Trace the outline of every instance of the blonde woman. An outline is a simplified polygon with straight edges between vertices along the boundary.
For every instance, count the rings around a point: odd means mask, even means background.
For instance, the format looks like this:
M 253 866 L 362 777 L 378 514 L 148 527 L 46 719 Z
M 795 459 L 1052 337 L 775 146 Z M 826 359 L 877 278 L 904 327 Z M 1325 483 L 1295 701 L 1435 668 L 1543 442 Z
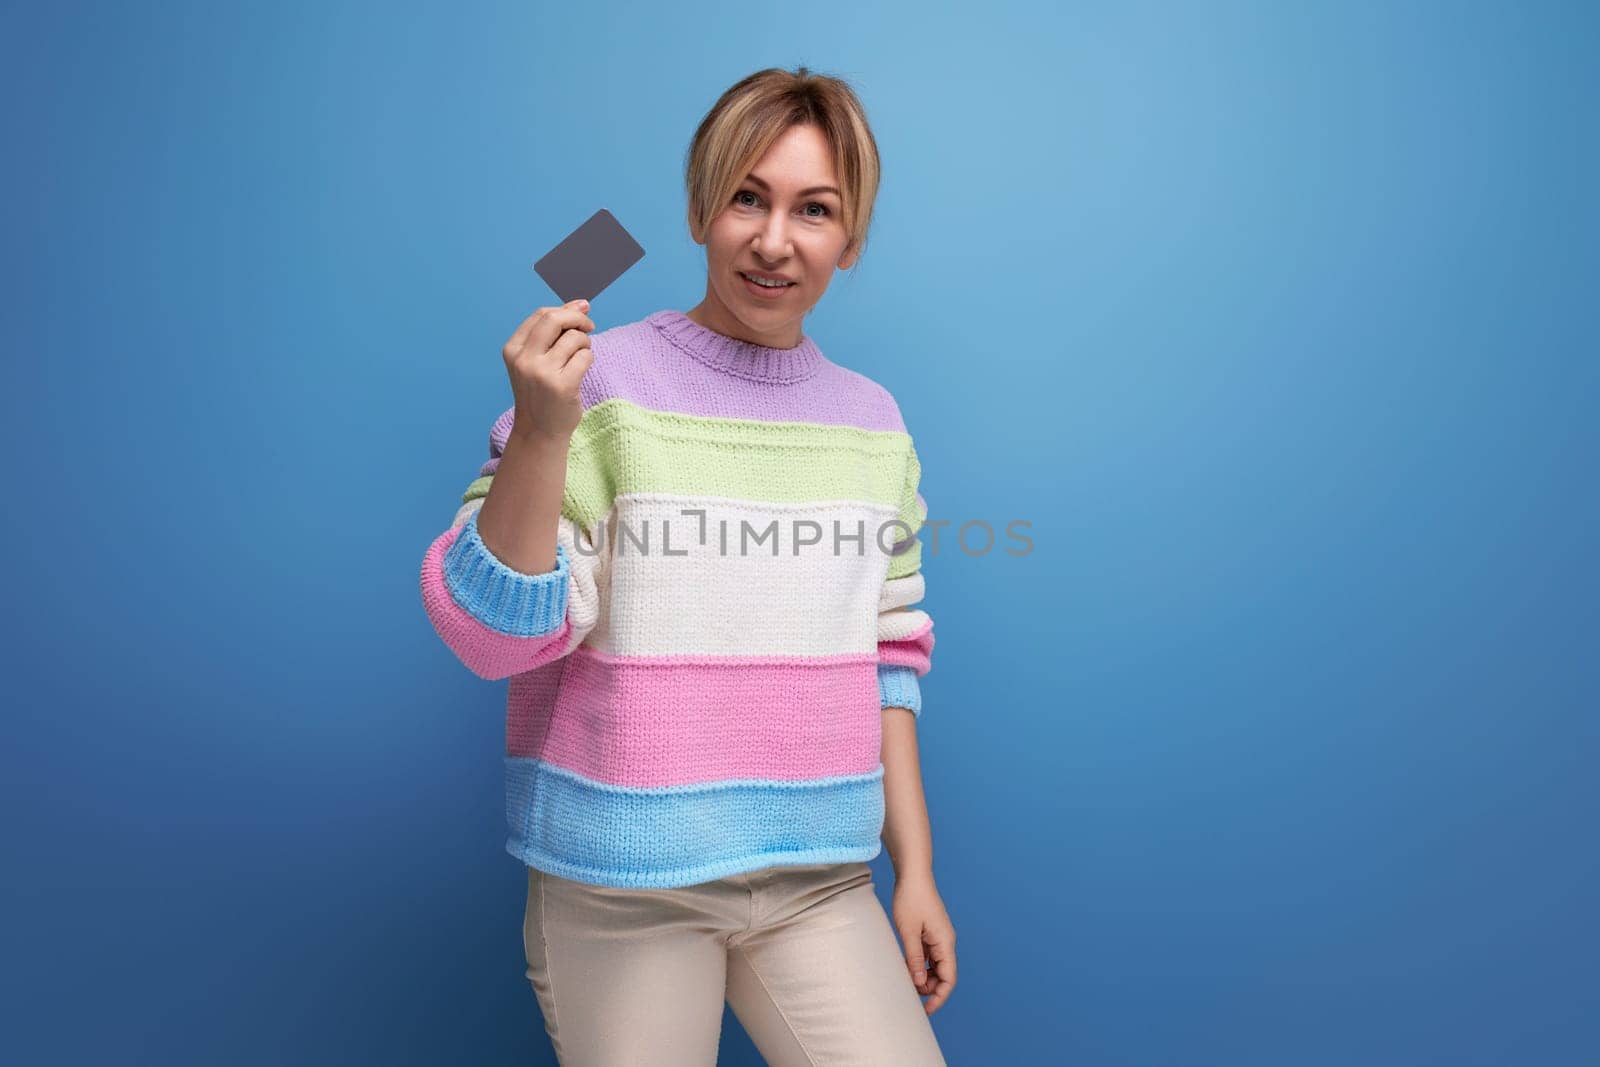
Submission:
M 707 279 L 701 303 L 598 332 L 584 301 L 539 309 L 518 327 L 502 351 L 515 403 L 490 428 L 490 454 L 451 525 L 427 550 L 421 576 L 424 605 L 443 641 L 480 677 L 510 680 L 507 710 L 507 849 L 529 868 L 524 938 L 528 974 L 563 1065 L 715 1064 L 725 1000 L 770 1064 L 944 1064 L 930 1021 L 956 984 L 955 932 L 935 885 L 916 734 L 933 643 L 915 534 L 926 518 L 917 454 L 893 396 L 877 382 L 826 357 L 801 325 L 838 270 L 852 268 L 864 248 L 880 171 L 876 145 L 858 98 L 845 82 L 800 68 L 760 70 L 727 89 L 695 131 L 686 164 L 689 232 L 706 249 Z M 895 871 L 891 924 L 876 896 L 868 863 L 886 845 Z

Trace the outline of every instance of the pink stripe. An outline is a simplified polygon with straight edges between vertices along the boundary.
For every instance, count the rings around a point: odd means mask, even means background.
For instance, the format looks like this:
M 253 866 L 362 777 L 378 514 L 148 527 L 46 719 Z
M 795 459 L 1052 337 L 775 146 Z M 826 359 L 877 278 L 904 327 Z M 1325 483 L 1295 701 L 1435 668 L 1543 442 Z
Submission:
M 878 646 L 878 660 L 884 664 L 913 667 L 919 676 L 927 674 L 931 665 L 931 652 L 934 646 L 933 623 L 931 618 L 917 630 L 906 638 L 880 642 Z
M 872 771 L 881 756 L 881 714 L 874 656 L 855 654 L 824 657 L 617 657 L 580 645 L 567 660 L 564 671 L 514 677 L 508 696 L 507 751 L 509 755 L 541 758 L 598 781 L 626 786 L 651 787 L 747 778 L 788 781 Z
M 462 608 L 451 595 L 443 574 L 442 565 L 445 554 L 460 532 L 461 527 L 452 527 L 433 541 L 422 562 L 420 584 L 425 608 L 436 631 L 448 646 L 467 667 L 480 677 L 491 680 L 503 679 L 548 663 L 559 658 L 570 636 L 571 618 L 564 619 L 558 631 L 543 636 L 527 637 L 504 634 L 487 626 Z

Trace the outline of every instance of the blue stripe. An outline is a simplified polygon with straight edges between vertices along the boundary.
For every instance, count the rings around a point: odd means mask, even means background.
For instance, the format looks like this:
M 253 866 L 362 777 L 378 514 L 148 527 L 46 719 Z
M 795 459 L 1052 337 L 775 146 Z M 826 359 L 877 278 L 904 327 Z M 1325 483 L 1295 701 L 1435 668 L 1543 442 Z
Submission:
M 866 861 L 879 854 L 884 821 L 883 766 L 867 773 L 790 782 L 740 778 L 657 788 L 624 787 L 596 781 L 538 758 L 506 757 L 507 851 L 530 866 L 569 879 L 622 888 L 671 887 L 695 884 L 770 866 Z
M 905 707 L 919 717 L 922 709 L 920 685 L 916 671 L 908 666 L 879 663 L 877 669 L 881 707 Z
M 478 534 L 476 510 L 464 523 L 442 560 L 443 576 L 451 597 L 467 612 L 497 632 L 520 637 L 546 636 L 558 630 L 565 619 L 568 605 L 570 564 L 564 545 L 556 543 L 556 568 L 540 575 L 530 575 L 511 569 L 491 553 Z

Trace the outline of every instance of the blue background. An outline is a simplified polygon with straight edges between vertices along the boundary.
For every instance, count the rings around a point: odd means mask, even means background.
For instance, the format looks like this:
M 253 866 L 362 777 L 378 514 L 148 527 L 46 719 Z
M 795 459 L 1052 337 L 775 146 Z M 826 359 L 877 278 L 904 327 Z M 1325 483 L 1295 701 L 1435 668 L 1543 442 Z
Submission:
M 549 293 L 530 263 L 600 206 L 614 211 L 648 255 L 595 303 L 601 328 L 700 300 L 705 259 L 686 234 L 680 167 L 694 126 L 724 88 L 753 69 L 804 64 L 851 80 L 869 108 L 886 167 L 866 260 L 826 294 L 806 326 L 830 357 L 884 382 L 899 398 L 920 450 L 932 517 L 952 521 L 925 566 L 939 641 L 919 728 L 940 887 L 958 928 L 960 984 L 934 1023 L 952 1063 L 1125 1065 L 1592 1064 L 1600 1036 L 1596 602 L 1596 8 L 1580 4 L 1357 3 L 676 6 L 36 4 L 4 19 L 7 557 L 4 1038 L 15 1063 L 552 1063 L 521 954 L 524 871 L 502 851 L 503 686 L 471 677 L 430 630 L 416 589 L 420 559 L 486 455 L 488 423 L 510 403 L 499 346 Z M 954 527 L 976 519 L 1002 533 L 987 555 L 954 547 Z M 730 1015 L 723 1063 L 759 1062 Z M 1008 556 L 1004 524 L 1029 521 L 1033 552 Z

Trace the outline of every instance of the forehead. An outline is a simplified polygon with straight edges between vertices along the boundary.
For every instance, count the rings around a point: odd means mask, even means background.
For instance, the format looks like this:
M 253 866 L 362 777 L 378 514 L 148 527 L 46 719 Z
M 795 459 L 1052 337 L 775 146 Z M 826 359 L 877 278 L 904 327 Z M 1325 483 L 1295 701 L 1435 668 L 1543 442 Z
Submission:
M 755 163 L 746 177 L 753 182 L 783 191 L 801 190 L 814 192 L 817 187 L 838 186 L 832 148 L 819 128 L 811 125 L 789 127 Z

